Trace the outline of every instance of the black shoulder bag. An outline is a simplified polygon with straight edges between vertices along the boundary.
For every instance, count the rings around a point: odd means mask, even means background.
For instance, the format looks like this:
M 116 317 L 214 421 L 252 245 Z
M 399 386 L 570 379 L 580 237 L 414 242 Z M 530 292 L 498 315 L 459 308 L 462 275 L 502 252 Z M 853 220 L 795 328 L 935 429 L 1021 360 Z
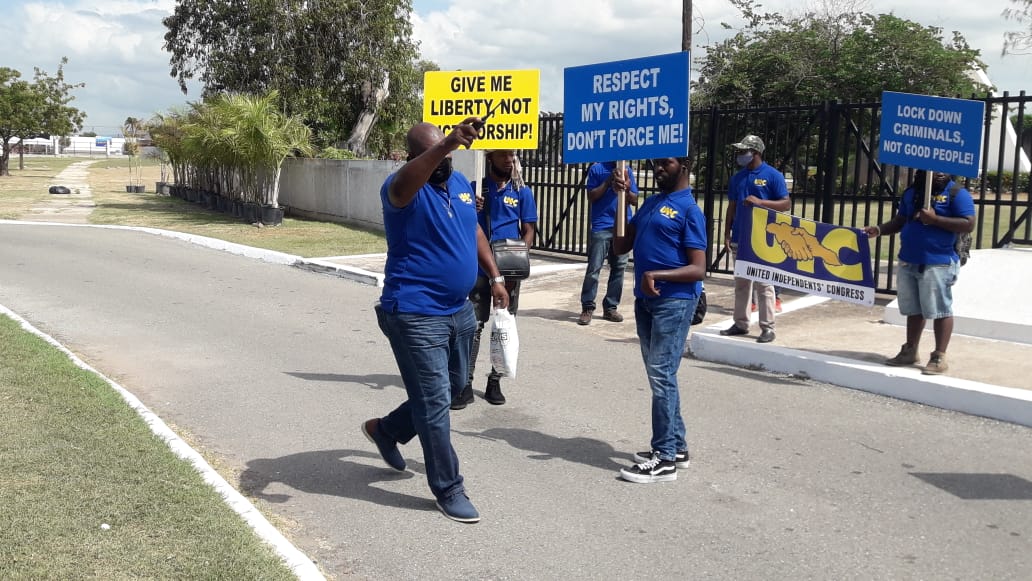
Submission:
M 530 274 L 529 248 L 524 240 L 520 238 L 508 238 L 490 241 L 495 261 L 501 275 L 508 280 L 522 280 L 528 278 Z M 492 233 L 490 199 L 486 178 L 481 184 L 481 190 L 484 196 L 488 239 L 491 240 L 491 231 Z

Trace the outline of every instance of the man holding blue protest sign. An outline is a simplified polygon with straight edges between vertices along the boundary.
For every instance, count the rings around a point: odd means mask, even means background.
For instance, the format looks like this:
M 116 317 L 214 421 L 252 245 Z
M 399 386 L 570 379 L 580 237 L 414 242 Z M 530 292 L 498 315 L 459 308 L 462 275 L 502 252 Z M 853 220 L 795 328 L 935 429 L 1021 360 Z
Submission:
M 587 195 L 590 205 L 591 232 L 589 237 L 588 262 L 582 286 L 581 300 L 582 312 L 578 320 L 579 325 L 588 325 L 591 321 L 596 305 L 599 277 L 604 261 L 608 260 L 609 275 L 603 300 L 603 319 L 614 322 L 623 322 L 623 316 L 617 311 L 622 295 L 624 273 L 628 259 L 628 255 L 615 252 L 612 246 L 616 221 L 618 203 L 637 205 L 638 188 L 633 173 L 625 168 L 622 176 L 615 162 L 592 163 L 588 171 L 586 185 Z
M 690 182 L 692 155 L 690 150 L 686 156 L 653 159 L 652 163 L 660 193 L 646 199 L 627 227 L 625 236 L 618 236 L 613 240 L 616 252 L 625 253 L 633 248 L 635 277 L 635 318 L 642 356 L 652 395 L 652 436 L 649 450 L 635 454 L 635 464 L 620 471 L 622 479 L 637 483 L 649 483 L 676 480 L 678 468 L 689 466 L 689 454 L 684 423 L 681 414 L 677 374 L 691 322 L 698 302 L 706 269 L 705 251 L 707 247 L 706 220 L 692 193 Z
M 927 319 L 932 319 L 935 348 L 922 372 L 926 374 L 941 374 L 948 370 L 946 352 L 953 332 L 952 288 L 958 277 L 960 264 L 955 245 L 958 235 L 971 232 L 975 225 L 975 211 L 972 198 L 968 190 L 953 182 L 948 175 L 938 172 L 932 173 L 930 206 L 924 208 L 921 197 L 926 187 L 927 171 L 917 170 L 913 184 L 904 192 L 897 215 L 888 223 L 863 228 L 869 238 L 900 233 L 899 268 L 897 278 L 898 305 L 900 314 L 907 318 L 906 341 L 897 355 L 885 361 L 888 366 L 903 366 L 917 363 L 919 342 Z

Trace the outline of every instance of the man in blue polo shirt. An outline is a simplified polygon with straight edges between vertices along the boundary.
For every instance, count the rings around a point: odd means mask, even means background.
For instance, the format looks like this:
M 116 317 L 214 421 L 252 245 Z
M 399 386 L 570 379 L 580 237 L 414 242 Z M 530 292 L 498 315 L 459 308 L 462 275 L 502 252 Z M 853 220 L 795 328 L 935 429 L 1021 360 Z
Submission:
M 485 152 L 488 173 L 477 193 L 477 206 L 479 223 L 490 241 L 522 238 L 529 248 L 533 246 L 537 220 L 536 204 L 531 190 L 523 181 L 521 164 L 514 150 L 492 150 Z M 469 298 L 474 305 L 478 322 L 473 340 L 466 386 L 450 405 L 452 410 L 461 410 L 474 401 L 473 382 L 483 329 L 491 314 L 492 298 L 487 274 L 481 270 Z M 500 385 L 501 375 L 492 367 L 485 390 L 484 399 L 494 405 L 502 405 L 507 402 Z M 517 312 L 521 280 L 507 280 L 505 285 L 509 295 L 509 310 L 514 316 Z
M 442 513 L 454 521 L 474 523 L 481 518 L 466 494 L 455 451 L 451 444 L 449 406 L 453 395 L 463 388 L 476 323 L 472 306 L 467 297 L 477 275 L 478 263 L 491 277 L 494 306 L 507 308 L 509 300 L 486 238 L 477 222 L 473 189 L 467 178 L 452 170 L 451 152 L 459 147 L 471 145 L 477 136 L 475 116 L 458 125 L 446 136 L 433 124 L 423 123 L 414 126 L 407 135 L 409 161 L 385 181 L 380 192 L 388 248 L 383 291 L 376 312 L 380 328 L 388 338 L 409 398 L 385 417 L 369 419 L 360 428 L 391 468 L 404 472 L 406 464 L 397 446 L 418 436 L 423 449 L 427 480 Z
M 587 195 L 590 205 L 591 232 L 589 237 L 588 262 L 582 286 L 581 300 L 582 312 L 578 319 L 580 325 L 590 325 L 595 309 L 599 275 L 605 260 L 609 262 L 609 275 L 603 303 L 603 319 L 614 322 L 623 322 L 623 316 L 617 311 L 622 295 L 624 273 L 628 258 L 626 254 L 615 253 L 612 248 L 618 197 L 617 192 L 624 192 L 620 198 L 627 205 L 637 205 L 638 190 L 634 174 L 627 168 L 622 176 L 616 170 L 617 162 L 604 162 L 591 165 L 588 170 L 586 182 Z M 628 208 L 627 217 L 631 218 L 632 210 Z
M 652 433 L 650 450 L 635 454 L 635 464 L 620 471 L 621 478 L 636 483 L 647 483 L 676 480 L 678 468 L 688 467 L 689 459 L 685 427 L 681 414 L 677 373 L 706 270 L 705 255 L 707 244 L 705 216 L 693 197 L 690 181 L 692 159 L 690 151 L 686 157 L 656 159 L 652 161 L 659 194 L 647 198 L 626 228 L 626 236 L 614 238 L 615 251 L 623 253 L 634 250 L 634 270 L 635 318 L 642 356 L 652 395 L 651 403 Z
M 917 364 L 919 342 L 927 319 L 932 319 L 935 348 L 922 372 L 931 375 L 944 373 L 948 368 L 946 353 L 953 332 L 952 289 L 959 275 L 959 257 L 954 246 L 959 234 L 972 232 L 975 226 L 975 210 L 972 198 L 968 190 L 953 182 L 948 175 L 933 171 L 930 207 L 925 207 L 923 202 L 926 174 L 925 170 L 917 170 L 913 185 L 904 191 L 897 214 L 889 223 L 864 228 L 869 238 L 900 233 L 899 268 L 897 278 L 898 305 L 900 314 L 907 317 L 906 342 L 896 356 L 886 360 L 886 365 L 901 366 Z
M 757 135 L 747 135 L 739 142 L 731 145 L 734 150 L 736 163 L 741 169 L 731 178 L 728 189 L 728 203 L 725 221 L 725 247 L 736 257 L 739 244 L 748 243 L 748 234 L 741 231 L 739 224 L 745 221 L 745 212 L 751 212 L 753 207 L 761 207 L 780 212 L 789 210 L 791 203 L 784 176 L 763 160 L 764 143 Z M 750 327 L 750 308 L 754 288 L 757 299 L 759 323 L 761 332 L 756 342 L 767 343 L 775 340 L 775 291 L 773 286 L 741 277 L 735 277 L 735 297 L 732 326 L 719 332 L 725 336 L 747 335 Z

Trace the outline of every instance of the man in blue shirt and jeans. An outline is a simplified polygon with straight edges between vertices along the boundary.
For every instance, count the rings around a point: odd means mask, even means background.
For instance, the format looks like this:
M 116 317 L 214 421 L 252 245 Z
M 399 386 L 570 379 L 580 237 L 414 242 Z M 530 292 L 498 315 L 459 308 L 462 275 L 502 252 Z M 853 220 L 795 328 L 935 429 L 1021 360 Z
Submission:
M 623 322 L 623 316 L 617 311 L 622 295 L 623 279 L 628 257 L 626 253 L 621 254 L 613 251 L 613 240 L 618 199 L 627 205 L 636 205 L 638 192 L 634 173 L 626 169 L 622 176 L 616 170 L 617 162 L 605 162 L 592 164 L 588 170 L 586 182 L 587 196 L 590 203 L 591 234 L 589 238 L 588 261 L 581 293 L 582 312 L 578 319 L 580 325 L 589 325 L 595 309 L 599 275 L 604 261 L 608 260 L 610 270 L 603 305 L 603 319 L 614 322 Z M 632 210 L 628 207 L 627 218 L 631 218 Z
M 409 161 L 387 179 L 380 190 L 388 248 L 383 293 L 375 309 L 380 328 L 389 340 L 407 393 L 407 400 L 386 416 L 365 421 L 360 428 L 390 467 L 403 472 L 407 464 L 397 447 L 418 436 L 423 449 L 426 475 L 438 508 L 449 519 L 467 523 L 479 522 L 481 516 L 468 498 L 450 436 L 450 402 L 465 384 L 473 334 L 476 327 L 473 307 L 467 298 L 476 278 L 478 263 L 491 276 L 491 293 L 496 307 L 507 308 L 509 299 L 486 237 L 477 222 L 473 187 L 462 174 L 452 171 L 451 152 L 462 146 L 468 147 L 476 139 L 475 116 L 458 125 L 446 136 L 433 124 L 423 123 L 414 126 L 407 135 Z
M 620 471 L 621 478 L 634 483 L 649 483 L 676 480 L 678 469 L 689 465 L 686 431 L 680 410 L 679 386 L 677 376 L 690 326 L 697 305 L 706 268 L 705 257 L 707 242 L 705 217 L 695 200 L 690 186 L 691 152 L 686 157 L 653 159 L 652 164 L 660 193 L 646 199 L 626 228 L 626 236 L 614 238 L 615 252 L 625 253 L 634 248 L 635 320 L 643 360 L 652 395 L 651 402 L 652 436 L 649 450 L 635 454 L 635 464 Z

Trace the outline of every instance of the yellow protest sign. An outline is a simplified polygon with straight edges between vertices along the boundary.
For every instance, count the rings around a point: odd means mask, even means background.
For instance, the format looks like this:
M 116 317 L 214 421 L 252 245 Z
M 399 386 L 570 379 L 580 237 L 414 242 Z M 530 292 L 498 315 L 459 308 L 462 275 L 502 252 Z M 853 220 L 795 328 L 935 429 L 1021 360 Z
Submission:
M 473 149 L 536 149 L 538 145 L 538 125 L 540 74 L 539 70 L 513 70 L 509 71 L 432 71 L 424 74 L 423 120 L 438 126 L 446 133 L 456 125 L 472 115 L 487 119 L 480 133 L 480 139 L 474 142 Z

